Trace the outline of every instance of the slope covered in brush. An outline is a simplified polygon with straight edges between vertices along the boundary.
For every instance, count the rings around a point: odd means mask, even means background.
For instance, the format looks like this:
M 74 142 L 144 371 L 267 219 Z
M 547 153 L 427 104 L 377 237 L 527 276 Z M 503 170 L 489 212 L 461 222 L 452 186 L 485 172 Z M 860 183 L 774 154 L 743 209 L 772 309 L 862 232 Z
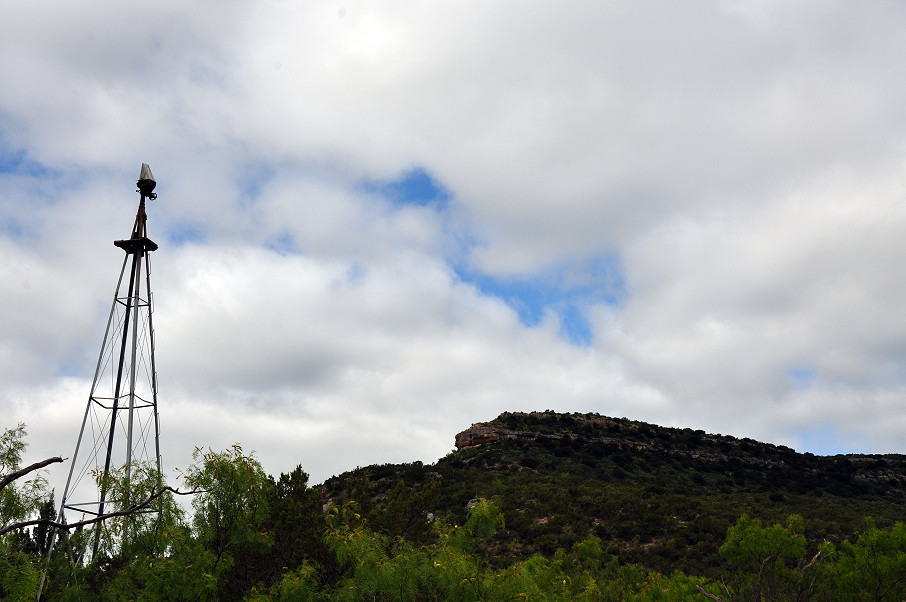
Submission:
M 857 533 L 872 516 L 881 527 L 903 519 L 903 504 L 906 500 L 906 457 L 899 455 L 852 455 L 825 457 L 797 453 L 790 448 L 687 429 L 670 428 L 592 414 L 504 413 L 491 422 L 475 424 L 455 437 L 459 448 L 430 466 L 419 463 L 365 467 L 330 479 L 320 487 L 324 500 L 356 500 L 373 528 L 418 542 L 429 538 L 431 520 L 464 521 L 469 505 L 480 499 L 493 499 L 504 514 L 505 526 L 484 549 L 494 562 L 505 564 L 538 552 L 551 556 L 558 548 L 568 549 L 589 534 L 597 535 L 622 562 L 635 562 L 664 572 L 680 569 L 691 574 L 709 575 L 720 565 L 717 551 L 729 528 L 743 513 L 770 522 L 782 522 L 791 514 L 802 515 L 810 539 L 840 541 Z

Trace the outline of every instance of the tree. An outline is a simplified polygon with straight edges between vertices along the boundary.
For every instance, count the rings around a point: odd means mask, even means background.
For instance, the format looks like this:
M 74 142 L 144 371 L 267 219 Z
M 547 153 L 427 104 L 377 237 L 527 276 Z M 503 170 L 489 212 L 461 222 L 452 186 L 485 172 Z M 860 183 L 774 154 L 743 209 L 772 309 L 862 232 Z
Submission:
M 51 464 L 64 461 L 59 457 L 49 458 L 23 468 L 21 466 L 22 455 L 27 446 L 25 425 L 21 423 L 16 428 L 6 429 L 0 437 L 0 535 L 31 525 L 25 519 L 38 510 L 46 496 L 46 479 L 37 471 Z M 29 480 L 20 481 L 25 477 L 34 473 L 38 473 Z
M 839 557 L 833 568 L 834 589 L 843 597 L 850 600 L 895 601 L 906 599 L 906 525 L 898 523 L 888 530 L 879 529 L 873 520 L 867 519 L 865 529 L 859 536 L 855 544 L 845 540 L 838 548 Z
M 196 462 L 185 474 L 185 480 L 192 488 L 200 492 L 193 501 L 194 514 L 193 523 L 195 538 L 211 557 L 211 572 L 218 580 L 218 595 L 225 599 L 239 599 L 254 585 L 258 572 L 254 562 L 272 545 L 272 539 L 264 526 L 268 513 L 268 477 L 252 454 L 245 454 L 238 443 L 224 452 L 204 451 L 197 447 L 193 455 Z
M 316 491 L 308 486 L 308 474 L 299 465 L 289 473 L 282 473 L 276 480 L 268 476 L 267 499 L 268 513 L 262 526 L 270 535 L 273 545 L 267 552 L 267 563 L 262 563 L 261 573 L 263 581 L 271 581 L 276 575 L 288 570 L 293 570 L 307 562 L 323 565 L 333 562 L 329 551 L 323 540 L 324 523 L 320 497 Z
M 21 530 L 33 523 L 27 519 L 40 508 L 45 496 L 46 482 L 38 470 L 54 462 L 61 462 L 62 458 L 53 458 L 21 468 L 22 453 L 27 448 L 25 425 L 20 423 L 16 428 L 6 429 L 0 437 L 0 599 L 32 599 L 36 596 L 41 579 L 36 557 L 32 554 L 30 538 Z M 31 479 L 23 481 L 24 477 L 35 474 Z
M 719 553 L 735 570 L 726 586 L 732 599 L 742 596 L 756 600 L 806 599 L 814 590 L 820 575 L 821 561 L 832 553 L 833 546 L 823 543 L 810 559 L 806 556 L 806 540 L 803 534 L 804 526 L 802 516 L 790 515 L 785 525 L 775 524 L 769 527 L 763 526 L 761 520 L 743 515 L 727 532 L 725 543 L 721 546 Z

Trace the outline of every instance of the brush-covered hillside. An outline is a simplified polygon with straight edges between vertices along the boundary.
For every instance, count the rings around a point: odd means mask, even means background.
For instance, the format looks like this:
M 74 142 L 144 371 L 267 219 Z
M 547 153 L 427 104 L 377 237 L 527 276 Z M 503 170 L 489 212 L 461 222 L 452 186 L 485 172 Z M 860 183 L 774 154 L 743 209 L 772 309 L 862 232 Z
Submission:
M 842 455 L 826 457 L 798 453 L 786 447 L 688 429 L 668 428 L 622 418 L 610 418 L 592 414 L 561 414 L 549 412 L 504 413 L 491 422 L 475 424 L 455 437 L 457 449 L 431 466 L 416 463 L 365 467 L 329 479 L 319 488 L 325 503 L 355 500 L 372 529 L 420 543 L 431 541 L 431 522 L 440 519 L 463 525 L 470 507 L 483 498 L 493 501 L 503 513 L 505 526 L 482 546 L 492 562 L 504 566 L 538 553 L 551 557 L 558 549 L 567 550 L 591 534 L 597 536 L 622 563 L 634 563 L 668 574 L 674 570 L 711 577 L 721 569 L 719 549 L 732 525 L 744 514 L 768 524 L 784 523 L 791 514 L 803 516 L 806 540 L 840 542 L 861 533 L 869 516 L 880 529 L 906 519 L 906 455 Z
M 275 477 L 238 444 L 222 452 L 198 450 L 183 479 L 192 496 L 192 515 L 184 514 L 171 488 L 162 491 L 155 471 L 107 474 L 112 491 L 128 491 L 133 498 L 159 502 L 158 512 L 116 511 L 97 524 L 71 523 L 50 554 L 48 533 L 56 505 L 39 483 L 2 487 L 5 503 L 0 505 L 0 599 L 36 599 L 44 570 L 44 600 L 461 600 L 593 600 L 597 601 L 734 600 L 879 600 L 897 602 L 906 599 L 906 457 L 895 455 L 818 457 L 771 444 L 600 416 L 542 413 L 506 413 L 491 422 L 474 425 L 455 436 L 457 449 L 435 463 L 370 466 L 338 476 L 312 488 L 302 467 Z M 22 450 L 24 430 L 21 426 L 0 436 L 0 450 Z M 43 518 L 17 524 L 33 513 Z

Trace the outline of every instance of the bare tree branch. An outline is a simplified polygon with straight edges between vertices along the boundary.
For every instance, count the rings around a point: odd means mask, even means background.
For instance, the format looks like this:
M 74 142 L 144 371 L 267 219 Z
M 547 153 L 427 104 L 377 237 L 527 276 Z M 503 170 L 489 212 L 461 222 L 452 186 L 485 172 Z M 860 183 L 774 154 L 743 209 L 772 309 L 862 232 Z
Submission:
M 804 574 L 804 571 L 808 569 L 816 563 L 821 555 L 821 551 L 819 550 L 814 556 L 811 560 L 811 561 L 801 568 L 799 572 Z
M 772 558 L 772 556 L 768 556 L 763 559 L 758 573 L 754 591 L 755 592 L 754 599 L 761 600 L 762 580 L 763 574 L 766 567 Z
M 176 495 L 190 495 L 204 492 L 207 490 L 196 490 L 185 492 L 167 486 L 155 493 L 153 493 L 146 499 L 125 509 L 96 516 L 92 518 L 72 523 L 62 523 L 47 519 L 38 519 L 14 523 L 0 529 L 0 536 L 13 530 L 31 526 L 44 525 L 67 531 L 71 529 L 88 525 L 103 521 L 111 518 L 130 515 L 147 507 L 155 500 L 168 491 Z
M 700 585 L 695 585 L 698 592 L 708 598 L 716 601 L 717 602 L 724 602 L 721 598 L 713 594 L 711 594 L 704 590 Z
M 38 470 L 50 464 L 63 462 L 65 460 L 60 457 L 52 457 L 33 464 L 29 466 L 13 472 L 0 478 L 0 490 L 1 490 L 14 481 L 36 470 Z

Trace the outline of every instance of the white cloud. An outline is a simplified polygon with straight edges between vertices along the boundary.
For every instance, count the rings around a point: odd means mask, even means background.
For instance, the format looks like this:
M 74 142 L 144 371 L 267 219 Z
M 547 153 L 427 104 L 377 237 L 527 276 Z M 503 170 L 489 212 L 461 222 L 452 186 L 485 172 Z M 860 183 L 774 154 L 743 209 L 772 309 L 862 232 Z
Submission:
M 896 434 L 906 352 L 903 307 L 904 158 L 904 9 L 892 1 L 857 8 L 847 3 L 525 3 L 167 3 L 137 7 L 97 1 L 15 6 L 0 24 L 0 367 L 9 419 L 28 418 L 36 452 L 58 444 L 63 398 L 85 403 L 73 390 L 90 375 L 122 255 L 109 243 L 128 234 L 135 208 L 131 188 L 141 161 L 153 167 L 161 197 L 148 206 L 150 236 L 162 246 L 152 257 L 165 446 L 184 464 L 193 444 L 218 447 L 237 441 L 258 452 L 272 472 L 301 464 L 319 479 L 358 463 L 434 458 L 451 448 L 455 431 L 508 409 L 590 411 L 804 445 L 864 446 L 866 451 L 903 451 Z M 581 266 L 596 256 L 618 261 L 627 289 L 617 303 L 582 301 L 595 338 L 587 348 L 563 340 L 556 302 L 548 303 L 539 325 L 527 328 L 513 309 L 456 277 L 462 266 L 491 278 L 531 278 L 557 271 L 589 277 Z M 443 208 L 396 204 L 361 184 L 395 179 L 420 166 L 450 193 Z

